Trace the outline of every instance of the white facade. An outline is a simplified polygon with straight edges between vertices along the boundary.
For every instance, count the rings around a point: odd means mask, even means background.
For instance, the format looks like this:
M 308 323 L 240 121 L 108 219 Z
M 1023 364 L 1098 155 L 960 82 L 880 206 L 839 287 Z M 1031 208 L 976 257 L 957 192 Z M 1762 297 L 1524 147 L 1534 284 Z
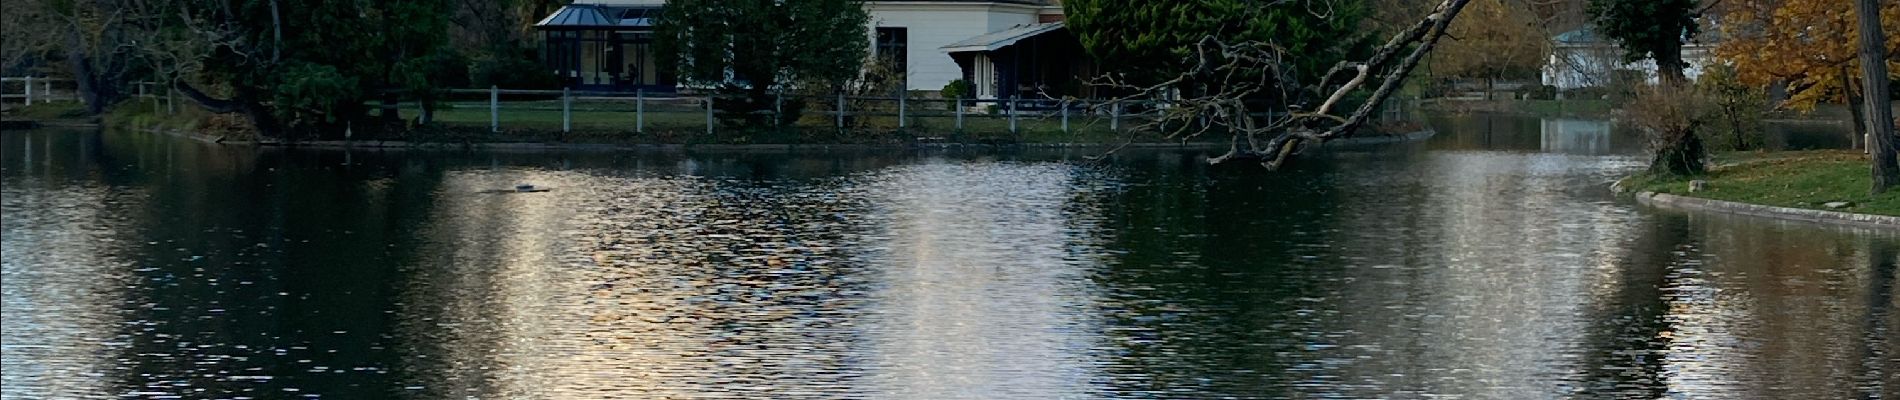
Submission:
M 1567 32 L 1552 39 L 1557 44 L 1542 71 L 1542 83 L 1563 90 L 1590 87 L 1603 87 L 1611 84 L 1615 70 L 1635 70 L 1644 73 L 1648 82 L 1652 84 L 1658 82 L 1658 69 L 1653 60 L 1646 59 L 1635 62 L 1625 62 L 1622 57 L 1624 53 L 1622 49 L 1586 30 Z M 1692 81 L 1699 78 L 1706 67 L 1714 61 L 1709 45 L 1696 43 L 1683 46 L 1684 76 Z
M 873 39 L 877 28 L 906 28 L 908 37 L 907 60 L 908 90 L 936 91 L 953 80 L 962 79 L 962 70 L 941 48 L 952 43 L 1021 25 L 1035 24 L 1044 7 L 1009 3 L 935 1 L 904 1 L 882 2 L 872 1 L 866 6 L 870 13 Z
M 906 72 L 909 90 L 932 91 L 940 90 L 951 81 L 962 78 L 962 70 L 941 47 L 967 39 L 1018 26 L 1038 23 L 1039 14 L 1061 14 L 1060 6 L 986 0 L 893 0 L 889 1 L 866 1 L 865 7 L 869 14 L 869 41 L 873 55 L 877 52 L 877 28 L 903 28 L 906 33 Z M 666 0 L 577 0 L 578 4 L 595 4 L 622 7 L 656 7 L 666 5 Z M 987 59 L 979 59 L 978 63 L 987 63 Z M 984 66 L 978 70 L 990 70 Z

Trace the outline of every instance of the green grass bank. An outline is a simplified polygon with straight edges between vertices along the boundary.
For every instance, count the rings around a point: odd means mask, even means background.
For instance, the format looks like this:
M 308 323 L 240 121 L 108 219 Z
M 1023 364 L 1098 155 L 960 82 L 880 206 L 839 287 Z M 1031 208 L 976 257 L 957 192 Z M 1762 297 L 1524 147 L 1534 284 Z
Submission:
M 1879 195 L 1870 195 L 1871 180 L 1869 158 L 1857 151 L 1814 151 L 1802 152 L 1736 153 L 1717 156 L 1721 165 L 1702 177 L 1660 177 L 1643 173 L 1624 181 L 1623 186 L 1632 192 L 1653 192 L 1708 199 L 1770 206 L 1895 216 L 1900 216 L 1900 191 L 1892 191 Z M 1706 190 L 1691 192 L 1689 183 L 1694 180 L 1707 181 Z M 1852 202 L 1850 207 L 1830 210 L 1824 205 L 1831 202 Z

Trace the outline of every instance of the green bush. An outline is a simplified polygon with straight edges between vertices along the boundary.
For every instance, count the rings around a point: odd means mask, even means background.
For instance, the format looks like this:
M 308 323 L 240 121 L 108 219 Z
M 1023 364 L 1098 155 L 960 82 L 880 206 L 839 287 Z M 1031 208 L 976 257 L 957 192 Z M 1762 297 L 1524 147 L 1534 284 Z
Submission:
M 1709 102 L 1707 124 L 1700 129 L 1704 140 L 1715 150 L 1758 150 L 1765 141 L 1761 113 L 1767 108 L 1766 93 L 1759 88 L 1742 83 L 1738 78 L 1733 68 L 1725 65 L 1713 65 L 1696 81 L 1696 89 Z
M 1558 90 L 1554 85 L 1529 85 L 1519 90 L 1523 99 L 1530 100 L 1554 100 Z
M 1575 88 L 1562 91 L 1566 99 L 1573 100 L 1602 100 L 1607 98 L 1611 94 L 1610 90 L 1604 87 L 1583 87 L 1579 88 Z
M 470 67 L 470 83 L 477 88 L 484 88 L 495 86 L 511 89 L 557 89 L 561 87 L 560 79 L 554 72 L 531 57 L 517 57 L 513 58 L 487 58 L 476 60 Z
M 948 82 L 941 90 L 941 96 L 946 99 L 969 99 L 974 98 L 975 92 L 974 85 L 966 80 L 959 79 Z
M 941 89 L 940 94 L 943 98 L 948 100 L 961 99 L 974 99 L 975 91 L 974 85 L 965 80 L 958 79 L 948 83 Z M 946 102 L 945 106 L 947 110 L 954 110 L 956 106 L 956 102 Z
M 278 118 L 291 127 L 307 127 L 314 124 L 331 124 L 339 122 L 337 117 L 361 99 L 356 79 L 346 76 L 333 66 L 310 63 L 293 63 L 283 69 L 280 82 L 274 88 L 273 104 Z

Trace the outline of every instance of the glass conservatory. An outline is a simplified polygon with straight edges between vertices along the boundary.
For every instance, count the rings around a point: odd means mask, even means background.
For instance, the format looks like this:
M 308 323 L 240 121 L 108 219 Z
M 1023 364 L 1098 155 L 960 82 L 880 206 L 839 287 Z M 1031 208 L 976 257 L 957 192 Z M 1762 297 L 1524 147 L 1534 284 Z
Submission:
M 542 57 L 547 66 L 561 76 L 566 86 L 579 90 L 673 92 L 676 86 L 673 75 L 659 70 L 653 47 L 653 23 L 661 9 L 654 7 L 619 7 L 595 4 L 572 4 L 563 7 L 534 25 L 543 36 Z

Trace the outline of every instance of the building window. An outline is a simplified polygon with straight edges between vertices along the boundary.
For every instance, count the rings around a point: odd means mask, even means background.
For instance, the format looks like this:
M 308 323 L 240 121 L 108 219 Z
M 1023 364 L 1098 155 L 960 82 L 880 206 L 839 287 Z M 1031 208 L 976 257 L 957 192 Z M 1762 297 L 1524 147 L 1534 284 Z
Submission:
M 899 73 L 907 72 L 907 47 L 908 39 L 907 28 L 897 27 L 878 27 L 876 31 L 875 53 L 880 61 L 886 63 Z

